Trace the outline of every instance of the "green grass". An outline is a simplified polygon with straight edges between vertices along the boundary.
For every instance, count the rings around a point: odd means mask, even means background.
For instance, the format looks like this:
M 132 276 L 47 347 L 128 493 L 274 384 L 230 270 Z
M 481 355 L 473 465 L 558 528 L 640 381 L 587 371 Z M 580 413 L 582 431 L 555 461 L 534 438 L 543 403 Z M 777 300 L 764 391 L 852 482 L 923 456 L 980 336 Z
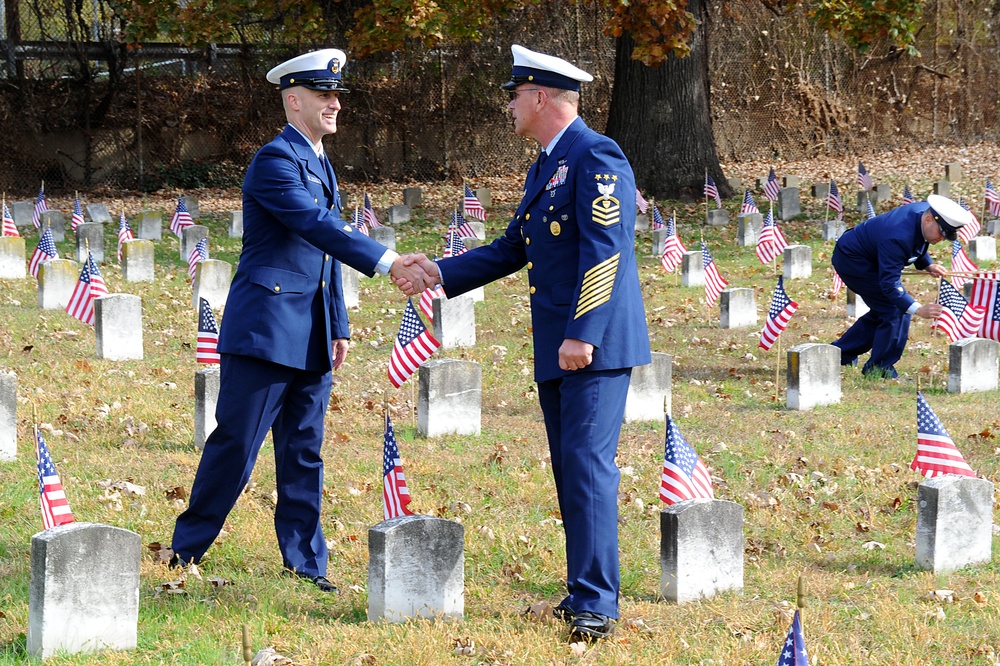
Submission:
M 917 320 L 896 382 L 868 382 L 855 370 L 844 371 L 842 403 L 804 413 L 785 410 L 783 366 L 775 401 L 775 365 L 793 343 L 834 340 L 846 326 L 843 300 L 828 300 L 830 243 L 821 241 L 818 204 L 804 198 L 805 215 L 781 226 L 791 242 L 806 242 L 813 250 L 813 278 L 787 282 L 786 291 L 801 305 L 782 340 L 782 354 L 757 348 L 757 329 L 719 330 L 718 311 L 705 308 L 702 288 L 682 288 L 675 276 L 661 274 L 646 232 L 638 235 L 639 264 L 653 349 L 674 355 L 672 414 L 717 478 L 716 495 L 745 506 L 745 589 L 680 607 L 659 598 L 659 483 L 663 446 L 663 423 L 627 423 L 620 443 L 621 498 L 622 623 L 614 637 L 575 657 L 566 642 L 566 627 L 521 616 L 530 603 L 562 599 L 565 552 L 532 369 L 526 278 L 522 272 L 486 287 L 486 301 L 476 305 L 478 346 L 438 354 L 475 360 L 483 366 L 483 421 L 481 437 L 416 438 L 412 382 L 394 391 L 384 376 L 404 300 L 384 278 L 362 280 L 361 308 L 351 314 L 354 342 L 327 417 L 325 528 L 331 549 L 330 575 L 343 593 L 326 597 L 282 574 L 272 526 L 273 451 L 266 442 L 249 488 L 201 567 L 205 581 L 187 580 L 187 595 L 168 595 L 159 586 L 177 577 L 143 552 L 138 648 L 128 653 L 51 658 L 52 664 L 240 664 L 240 631 L 248 624 L 255 650 L 272 645 L 299 664 L 773 664 L 791 618 L 780 603 L 794 602 L 796 579 L 803 575 L 809 599 L 804 617 L 808 651 L 820 664 L 994 664 L 1000 647 L 1000 579 L 995 563 L 938 577 L 914 568 L 917 475 L 907 468 L 915 450 L 915 391 L 918 383 L 972 466 L 986 479 L 998 477 L 996 394 L 946 394 L 947 342 Z M 117 363 L 96 359 L 93 329 L 60 312 L 36 310 L 34 280 L 10 280 L 0 283 L 0 365 L 19 375 L 18 459 L 0 467 L 0 665 L 26 662 L 30 539 L 40 526 L 30 432 L 33 422 L 48 424 L 47 437 L 77 520 L 117 525 L 140 533 L 144 544 L 169 541 L 179 506 L 166 496 L 174 487 L 189 489 L 200 456 L 192 444 L 195 314 L 175 239 L 168 233 L 156 245 L 157 281 L 126 285 L 113 262 L 100 268 L 111 290 L 139 294 L 143 300 L 145 360 Z M 387 400 L 393 414 L 415 511 L 465 524 L 465 621 L 420 620 L 399 626 L 366 621 L 367 529 L 381 520 L 382 407 Z M 730 286 L 754 288 L 762 318 L 774 285 L 773 270 L 734 243 L 735 224 L 721 230 L 700 226 L 703 207 L 677 204 L 680 235 L 691 250 L 702 233 Z M 423 208 L 398 234 L 399 249 L 439 252 L 447 211 Z M 220 215 L 203 221 L 211 230 L 211 257 L 236 262 L 240 243 L 226 237 L 227 220 Z M 142 484 L 147 494 L 107 502 L 101 480 Z M 936 296 L 933 279 L 907 278 L 908 287 L 925 303 Z M 516 201 L 505 201 L 489 214 L 491 233 L 498 233 Z M 939 587 L 956 590 L 956 603 L 943 605 L 927 595 Z M 456 638 L 476 642 L 472 657 L 453 654 Z M 233 582 L 219 589 L 208 584 L 210 576 Z M 114 237 L 108 228 L 106 256 L 114 256 Z

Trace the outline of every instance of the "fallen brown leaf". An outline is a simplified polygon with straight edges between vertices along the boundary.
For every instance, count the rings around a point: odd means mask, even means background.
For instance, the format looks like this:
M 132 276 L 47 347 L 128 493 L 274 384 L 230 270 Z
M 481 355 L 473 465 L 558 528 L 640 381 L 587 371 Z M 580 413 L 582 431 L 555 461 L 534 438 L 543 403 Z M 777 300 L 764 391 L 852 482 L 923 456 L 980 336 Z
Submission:
M 550 623 L 554 621 L 555 617 L 553 613 L 553 607 L 547 601 L 539 601 L 529 606 L 522 614 L 531 620 L 544 623 Z

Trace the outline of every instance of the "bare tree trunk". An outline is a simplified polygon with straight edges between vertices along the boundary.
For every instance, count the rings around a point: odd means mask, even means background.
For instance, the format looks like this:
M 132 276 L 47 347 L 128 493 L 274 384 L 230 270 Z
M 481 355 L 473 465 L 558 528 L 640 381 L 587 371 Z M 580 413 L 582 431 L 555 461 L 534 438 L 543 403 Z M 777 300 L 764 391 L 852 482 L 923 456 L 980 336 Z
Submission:
M 615 77 L 606 131 L 607 135 L 617 141 L 632 164 L 638 187 L 646 194 L 657 198 L 702 197 L 706 168 L 724 197 L 732 194 L 719 163 L 711 120 L 708 72 L 707 13 L 703 0 L 689 0 L 688 8 L 701 23 L 692 41 L 690 55 L 685 58 L 670 57 L 662 66 L 653 68 L 631 59 L 634 43 L 630 35 L 624 35 L 616 41 Z

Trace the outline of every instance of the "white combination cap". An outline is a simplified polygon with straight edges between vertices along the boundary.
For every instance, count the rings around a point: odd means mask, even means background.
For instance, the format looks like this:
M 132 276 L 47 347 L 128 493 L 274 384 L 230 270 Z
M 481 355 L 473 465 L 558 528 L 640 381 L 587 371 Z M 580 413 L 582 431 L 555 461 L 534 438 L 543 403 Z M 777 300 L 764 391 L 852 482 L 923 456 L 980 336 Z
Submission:
M 340 49 L 324 49 L 301 55 L 286 61 L 270 70 L 266 77 L 269 82 L 279 85 L 281 90 L 293 86 L 302 86 L 310 89 L 322 91 L 349 92 L 342 82 L 342 72 L 346 62 L 346 54 Z
M 575 91 L 579 91 L 581 82 L 590 82 L 594 77 L 585 71 L 558 57 L 536 52 L 514 43 L 511 47 L 513 58 L 511 80 L 500 87 L 510 90 L 524 83 L 533 83 L 550 87 Z
M 955 240 L 959 229 L 972 222 L 973 218 L 971 213 L 953 200 L 937 194 L 930 194 L 927 198 L 929 209 L 945 237 L 949 240 Z

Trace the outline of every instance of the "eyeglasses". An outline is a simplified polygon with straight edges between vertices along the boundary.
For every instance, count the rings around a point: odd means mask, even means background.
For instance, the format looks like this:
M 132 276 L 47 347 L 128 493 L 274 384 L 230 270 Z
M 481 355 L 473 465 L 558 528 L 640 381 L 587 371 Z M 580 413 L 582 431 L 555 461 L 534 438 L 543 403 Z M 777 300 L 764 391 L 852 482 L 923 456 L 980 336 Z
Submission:
M 518 94 L 524 92 L 534 92 L 542 90 L 538 88 L 527 88 L 525 89 L 518 89 L 508 90 L 509 98 L 511 102 L 516 99 Z

